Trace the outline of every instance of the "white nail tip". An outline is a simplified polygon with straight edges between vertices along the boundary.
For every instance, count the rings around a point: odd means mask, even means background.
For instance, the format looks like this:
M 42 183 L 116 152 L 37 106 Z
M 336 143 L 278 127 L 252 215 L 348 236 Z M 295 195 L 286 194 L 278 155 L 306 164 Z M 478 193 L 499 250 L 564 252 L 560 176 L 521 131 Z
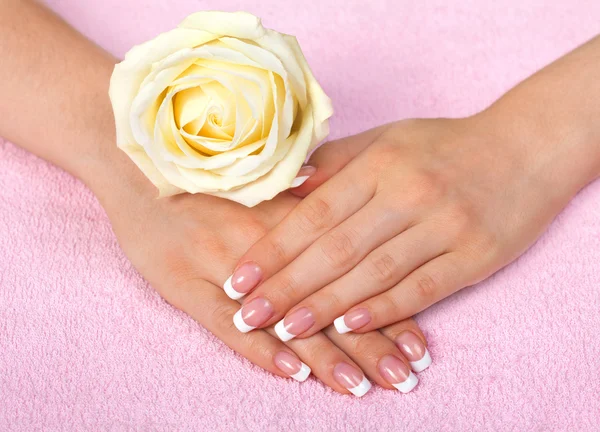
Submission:
M 281 319 L 275 326 L 274 329 L 278 337 L 284 342 L 286 342 L 292 339 L 296 336 L 290 333 L 285 329 L 284 320 L 285 319 Z
M 410 362 L 411 367 L 414 372 L 421 372 L 428 368 L 432 363 L 432 359 L 427 349 L 422 359 L 418 360 L 419 361 Z
M 256 328 L 257 327 L 250 326 L 245 323 L 242 317 L 242 311 L 240 308 L 235 314 L 233 318 L 233 319 L 234 324 L 238 330 L 243 333 L 247 333 L 252 330 Z
M 300 186 L 311 176 L 299 176 L 301 177 L 296 177 L 292 182 L 290 188 L 295 188 Z
M 295 374 L 291 375 L 291 379 L 292 378 L 300 382 L 304 382 L 310 375 L 311 371 L 310 367 L 303 363 L 302 364 L 300 371 Z
M 353 388 L 348 389 L 349 391 L 357 397 L 361 397 L 365 395 L 371 388 L 372 386 L 369 380 L 365 377 L 363 377 L 363 379 L 359 385 Z
M 344 334 L 349 332 L 353 330 L 345 324 L 344 317 L 345 316 L 342 316 L 337 318 L 334 321 L 334 325 L 336 329 L 339 334 Z
M 241 293 L 236 291 L 233 287 L 231 282 L 232 278 L 232 276 L 230 276 L 226 281 L 223 286 L 225 293 L 232 299 L 236 300 L 242 298 L 247 293 Z
M 414 389 L 415 388 L 419 381 L 417 377 L 414 373 L 410 372 L 409 376 L 404 382 L 397 384 L 391 384 L 402 393 L 407 393 Z

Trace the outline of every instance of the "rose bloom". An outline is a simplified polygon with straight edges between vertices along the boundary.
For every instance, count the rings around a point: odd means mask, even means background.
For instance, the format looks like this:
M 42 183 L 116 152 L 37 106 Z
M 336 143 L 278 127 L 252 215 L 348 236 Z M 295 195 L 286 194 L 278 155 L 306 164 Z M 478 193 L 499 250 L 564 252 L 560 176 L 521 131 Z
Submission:
M 130 50 L 123 61 L 114 68 L 109 91 L 116 122 L 117 144 L 159 190 L 160 197 L 184 192 L 209 194 L 236 201 L 250 207 L 269 199 L 289 188 L 310 151 L 329 134 L 328 120 L 332 113 L 331 102 L 315 79 L 295 38 L 264 28 L 258 18 L 247 13 L 199 12 L 188 17 L 178 27 Z

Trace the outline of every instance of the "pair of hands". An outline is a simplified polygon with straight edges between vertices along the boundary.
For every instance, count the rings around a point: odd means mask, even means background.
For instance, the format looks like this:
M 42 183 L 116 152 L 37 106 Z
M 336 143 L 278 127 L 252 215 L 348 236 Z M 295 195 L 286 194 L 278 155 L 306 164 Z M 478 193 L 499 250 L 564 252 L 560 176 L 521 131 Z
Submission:
M 422 333 L 409 317 L 457 290 L 481 280 L 512 260 L 533 242 L 564 204 L 562 200 L 547 200 L 544 185 L 532 182 L 526 167 L 529 163 L 517 149 L 501 145 L 481 130 L 479 118 L 455 120 L 409 120 L 385 126 L 322 146 L 308 162 L 317 168 L 316 173 L 293 193 L 308 196 L 302 200 L 288 192 L 251 209 L 210 196 L 182 195 L 155 201 L 140 193 L 103 203 L 123 248 L 135 266 L 169 303 L 189 314 L 228 345 L 254 363 L 278 375 L 305 380 L 310 369 L 322 381 L 338 392 L 362 395 L 371 387 L 365 376 L 384 387 L 410 391 L 418 382 L 411 370 L 420 371 L 430 363 Z M 242 308 L 219 287 L 228 279 L 228 293 L 250 293 Z M 227 279 L 237 261 L 237 270 Z
M 362 334 L 340 335 L 331 327 L 315 333 L 310 337 L 284 343 L 277 338 L 272 327 L 246 334 L 240 333 L 233 324 L 232 318 L 241 305 L 228 297 L 220 286 L 241 255 L 278 224 L 302 200 L 288 192 L 282 194 L 275 199 L 250 209 L 233 202 L 209 196 L 184 194 L 155 200 L 153 188 L 149 187 L 145 179 L 140 179 L 138 186 L 122 189 L 117 180 L 114 188 L 106 185 L 95 191 L 110 218 L 116 235 L 124 251 L 135 266 L 165 300 L 187 313 L 230 347 L 264 369 L 283 377 L 291 377 L 301 381 L 307 378 L 310 371 L 324 383 L 340 393 L 364 394 L 371 387 L 365 376 L 386 388 L 393 389 L 395 383 L 401 391 L 408 391 L 417 384 L 416 376 L 411 373 L 411 361 L 425 357 L 425 339 L 413 319 L 400 320 L 380 330 Z M 127 159 L 123 164 L 132 165 Z
M 386 388 L 410 389 L 409 360 L 419 370 L 426 355 L 423 337 L 412 320 L 399 321 L 462 287 L 482 279 L 521 254 L 576 192 L 600 175 L 600 87 L 598 78 L 600 36 L 590 41 L 517 86 L 485 111 L 469 119 L 402 122 L 324 146 L 310 161 L 318 170 L 296 193 L 305 194 L 317 187 L 303 202 L 287 193 L 252 210 L 211 197 L 186 195 L 156 201 L 153 189 L 134 164 L 114 146 L 114 123 L 106 93 L 115 59 L 83 38 L 35 2 L 0 3 L 0 54 L 8 61 L 0 71 L 3 98 L 0 135 L 79 177 L 95 192 L 109 216 L 122 247 L 138 270 L 168 301 L 187 312 L 237 351 L 274 374 L 304 379 L 307 371 L 298 358 L 313 368 L 315 375 L 339 392 L 362 394 L 369 388 L 361 371 Z M 249 294 L 242 309 L 219 288 L 234 270 L 249 262 L 255 263 L 240 281 L 239 274 L 230 279 L 230 289 Z M 243 335 L 231 323 L 235 314 L 238 324 L 259 329 Z M 284 318 L 278 329 L 283 338 L 296 337 L 284 345 L 270 326 Z M 30 121 L 40 106 L 61 106 Z M 337 326 L 352 333 L 340 334 L 328 324 L 343 315 Z M 261 317 L 251 306 L 259 304 L 268 312 Z M 64 53 L 60 57 L 40 55 L 48 51 Z M 293 325 L 299 309 L 301 326 Z

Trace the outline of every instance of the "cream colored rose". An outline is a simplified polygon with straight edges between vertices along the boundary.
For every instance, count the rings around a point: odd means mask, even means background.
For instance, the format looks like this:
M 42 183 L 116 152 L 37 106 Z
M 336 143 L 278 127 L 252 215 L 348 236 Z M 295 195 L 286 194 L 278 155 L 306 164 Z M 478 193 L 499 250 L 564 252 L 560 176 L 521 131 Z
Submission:
M 115 67 L 110 84 L 110 96 L 114 110 L 118 145 L 159 189 L 160 197 L 185 192 L 210 194 L 236 201 L 250 207 L 273 197 L 289 187 L 310 151 L 328 134 L 328 119 L 332 114 L 331 102 L 313 76 L 295 38 L 264 28 L 258 18 L 247 13 L 201 12 L 189 16 L 176 28 L 130 50 L 123 61 Z

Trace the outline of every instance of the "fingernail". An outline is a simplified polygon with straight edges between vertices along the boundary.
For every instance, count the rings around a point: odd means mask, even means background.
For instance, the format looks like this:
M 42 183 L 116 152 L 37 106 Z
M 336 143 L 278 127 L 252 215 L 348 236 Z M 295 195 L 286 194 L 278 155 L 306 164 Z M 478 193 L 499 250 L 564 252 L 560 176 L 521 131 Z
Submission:
M 314 316 L 311 310 L 307 308 L 301 308 L 280 320 L 275 326 L 274 330 L 280 339 L 285 342 L 290 340 L 309 329 L 315 322 Z
M 427 349 L 419 337 L 410 331 L 405 331 L 395 338 L 395 343 L 399 349 L 408 360 L 413 371 L 418 372 L 424 371 L 426 369 L 432 364 L 432 359 Z
M 343 334 L 360 328 L 366 325 L 371 321 L 371 317 L 369 312 L 367 309 L 361 308 L 352 311 L 334 320 L 334 325 L 339 334 Z
M 385 380 L 401 392 L 406 393 L 410 392 L 418 383 L 418 378 L 409 368 L 406 364 L 396 357 L 392 355 L 386 355 L 380 360 L 379 365 L 380 374 L 382 375 Z
M 333 370 L 334 378 L 337 382 L 356 396 L 361 397 L 367 393 L 371 389 L 371 384 L 361 371 L 346 363 L 338 363 Z
M 276 366 L 283 372 L 288 375 L 292 378 L 300 382 L 305 381 L 309 376 L 311 372 L 310 367 L 302 362 L 296 357 L 288 352 L 280 351 L 274 357 L 274 361 Z
M 228 278 L 223 287 L 226 294 L 231 298 L 235 300 L 243 297 L 259 283 L 262 278 L 262 270 L 255 262 L 248 262 L 243 264 Z
M 233 322 L 237 329 L 243 333 L 246 333 L 261 325 L 269 319 L 273 314 L 273 308 L 269 301 L 263 298 L 256 298 L 243 306 L 241 309 L 237 311 L 233 318 Z
M 290 187 L 295 188 L 301 186 L 308 178 L 316 173 L 316 168 L 312 166 L 303 166 L 299 171 L 296 177 L 292 182 Z

